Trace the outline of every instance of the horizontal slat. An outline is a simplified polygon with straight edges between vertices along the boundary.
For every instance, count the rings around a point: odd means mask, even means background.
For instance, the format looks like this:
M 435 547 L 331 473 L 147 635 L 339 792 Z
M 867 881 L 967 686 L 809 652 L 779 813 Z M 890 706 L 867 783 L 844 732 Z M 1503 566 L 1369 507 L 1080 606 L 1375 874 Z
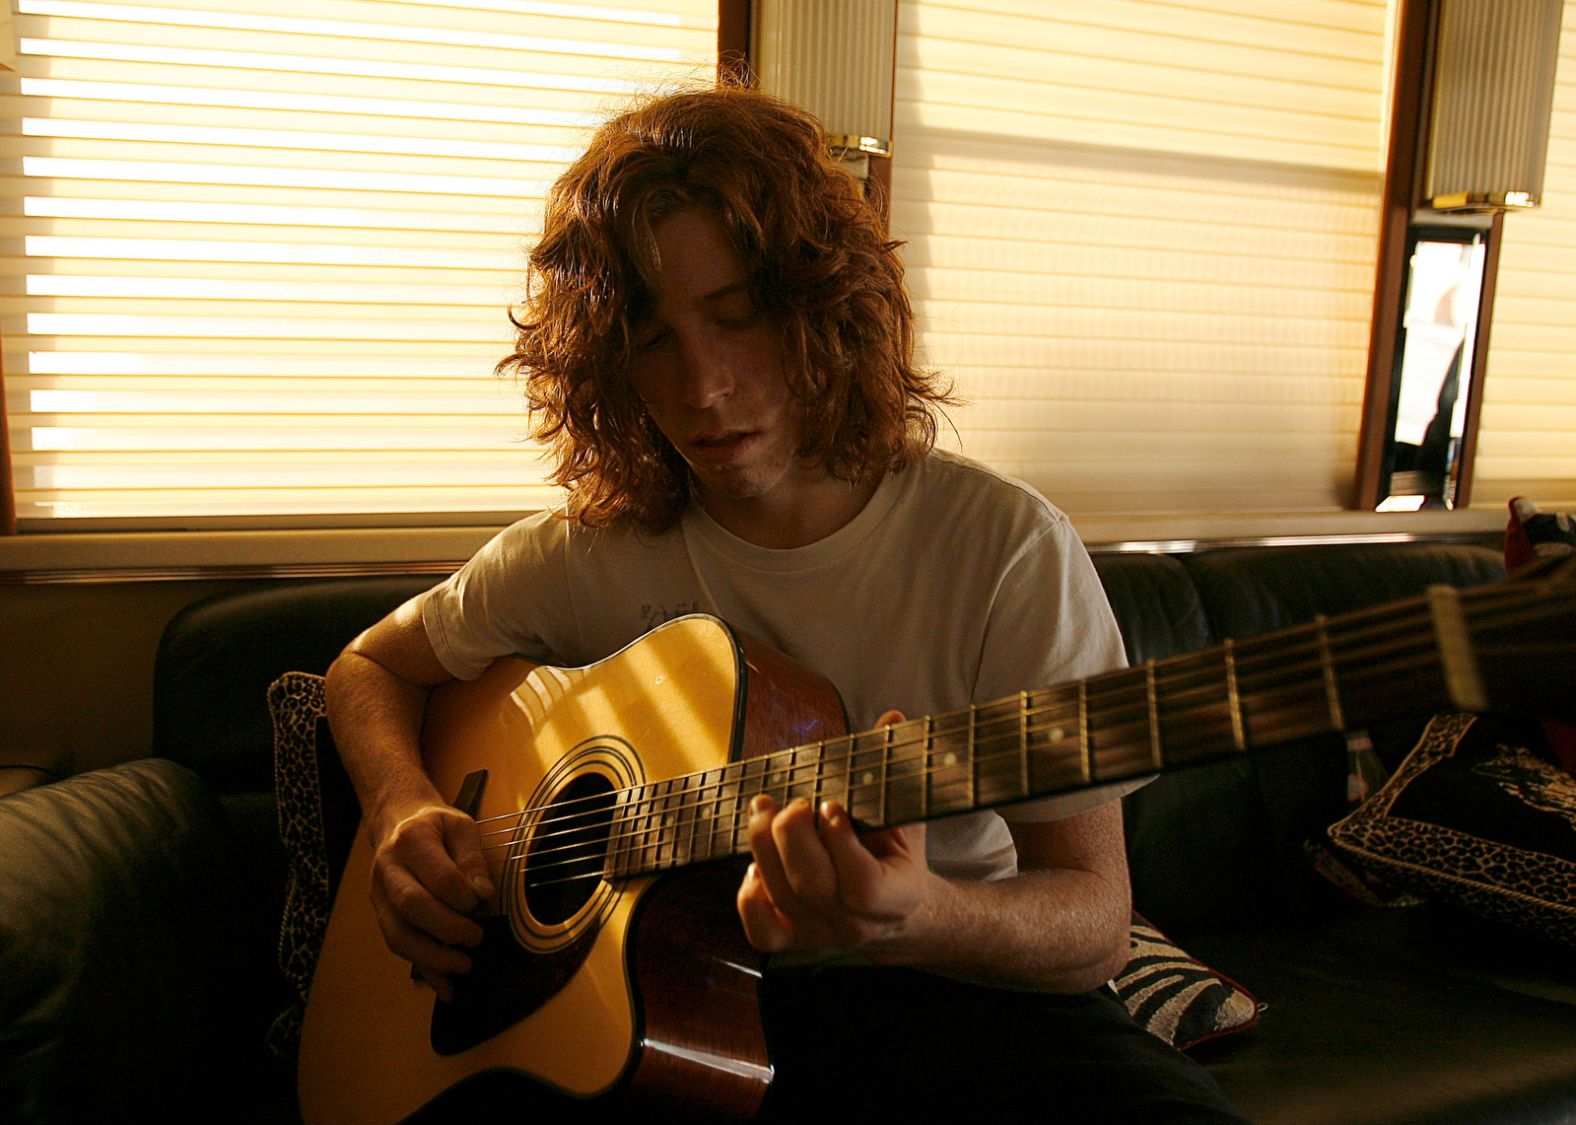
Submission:
M 1513 496 L 1524 496 L 1549 509 L 1576 507 L 1576 309 L 1576 6 L 1566 3 L 1542 207 L 1533 212 L 1505 217 L 1478 440 L 1472 506 L 1501 507 Z
M 690 81 L 714 68 L 716 5 L 709 0 L 608 0 L 603 4 L 315 0 L 311 3 L 174 0 L 160 4 L 20 0 L 18 79 L 3 108 L 17 129 L 0 137 L 0 151 L 21 174 L 0 178 L 9 216 L 0 225 L 10 250 L 0 297 L 19 514 L 23 519 L 295 516 L 521 510 L 552 502 L 515 382 L 492 374 L 514 335 L 506 311 L 521 295 L 525 249 L 536 237 L 546 190 L 600 121 L 632 92 Z

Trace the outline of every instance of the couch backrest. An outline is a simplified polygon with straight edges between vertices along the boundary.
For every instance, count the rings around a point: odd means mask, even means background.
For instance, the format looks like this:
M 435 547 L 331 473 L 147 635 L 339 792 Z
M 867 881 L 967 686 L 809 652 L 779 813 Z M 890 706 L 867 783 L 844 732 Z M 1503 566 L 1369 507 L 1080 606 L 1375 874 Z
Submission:
M 1330 886 L 1311 873 L 1309 851 L 1318 845 L 1326 828 L 1347 812 L 1345 739 L 1332 736 L 1161 776 L 1126 800 L 1126 824 L 1136 906 L 1175 937 L 1274 917 L 1293 920 L 1328 903 Z M 1420 594 L 1430 585 L 1472 586 L 1505 575 L 1500 551 L 1483 545 L 1429 543 L 1354 544 L 1228 548 L 1171 556 L 1096 555 L 1095 563 L 1122 628 L 1130 660 L 1155 659 L 1295 625 Z M 1159 588 L 1165 588 L 1166 613 L 1153 604 Z M 1390 730 L 1404 740 L 1411 726 L 1400 723 Z M 1179 630 L 1175 613 L 1178 606 L 1189 625 Z
M 165 628 L 155 663 L 153 755 L 170 758 L 192 768 L 220 793 L 271 792 L 273 785 L 272 730 L 266 695 L 268 685 L 285 671 L 323 672 L 348 642 L 402 602 L 436 582 L 433 576 L 385 576 L 288 582 L 209 596 L 183 609 Z

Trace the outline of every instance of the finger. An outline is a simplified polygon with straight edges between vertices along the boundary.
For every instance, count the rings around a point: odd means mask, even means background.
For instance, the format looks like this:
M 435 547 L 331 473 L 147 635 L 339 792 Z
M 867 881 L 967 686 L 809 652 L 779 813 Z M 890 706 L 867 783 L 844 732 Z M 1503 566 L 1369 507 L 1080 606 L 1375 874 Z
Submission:
M 808 800 L 801 798 L 795 800 L 772 820 L 771 831 L 787 882 L 794 896 L 815 911 L 823 913 L 836 907 L 838 900 L 837 874 L 818 830 L 815 814 Z
M 485 857 L 485 850 L 477 824 L 471 817 L 463 816 L 447 817 L 442 821 L 446 850 L 465 879 L 469 888 L 481 903 L 489 903 L 495 900 L 497 893 Z
M 794 934 L 790 923 L 774 906 L 756 865 L 752 863 L 747 870 L 736 898 L 736 905 L 747 939 L 755 949 L 768 953 L 780 952 L 793 946 Z
M 419 882 L 445 905 L 462 914 L 470 914 L 486 899 L 474 881 L 476 875 L 485 873 L 479 837 L 474 821 L 456 810 L 431 808 L 418 818 L 407 818 L 390 837 L 384 849 L 393 857 L 396 865 L 407 867 Z
M 888 925 L 901 921 L 914 910 L 923 896 L 928 868 L 925 859 L 925 826 L 912 825 L 859 836 L 847 811 L 831 801 L 822 816 L 823 836 L 837 873 L 842 900 L 848 910 L 868 921 Z
M 857 836 L 846 810 L 836 801 L 829 800 L 822 803 L 819 825 L 819 836 L 833 871 L 840 901 L 847 909 L 861 916 L 885 918 L 886 910 L 879 893 L 883 871 L 881 863 Z
M 770 797 L 759 795 L 751 802 L 748 826 L 748 837 L 759 878 L 776 909 L 786 920 L 800 944 L 815 930 L 815 914 L 796 894 L 787 874 L 774 831 L 776 820 L 783 815 Z
M 482 928 L 475 920 L 434 896 L 417 873 L 402 867 L 390 857 L 383 857 L 378 864 L 374 880 L 397 916 L 409 926 L 441 943 L 451 945 L 477 945 L 483 938 Z
M 414 965 L 419 972 L 445 976 L 469 971 L 472 964 L 468 956 L 420 931 L 403 919 L 381 893 L 375 889 L 372 898 L 375 917 L 391 952 Z
M 418 966 L 416 971 L 421 981 L 433 989 L 440 1001 L 447 1003 L 453 1000 L 454 992 L 453 984 L 446 976 Z

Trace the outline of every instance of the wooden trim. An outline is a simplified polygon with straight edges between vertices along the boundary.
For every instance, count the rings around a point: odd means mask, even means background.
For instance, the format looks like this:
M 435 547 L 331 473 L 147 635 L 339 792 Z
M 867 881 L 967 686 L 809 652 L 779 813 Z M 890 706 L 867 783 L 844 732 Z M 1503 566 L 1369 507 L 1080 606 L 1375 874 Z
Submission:
M 868 174 L 865 191 L 867 201 L 880 218 L 883 228 L 890 232 L 891 193 L 892 177 L 892 157 L 869 156 L 868 161 Z
M 9 429 L 5 400 L 5 383 L 3 362 L 0 362 L 0 535 L 14 535 L 17 531 L 17 520 Z
M 717 35 L 718 57 L 718 84 L 724 86 L 754 86 L 757 80 L 753 70 L 753 47 L 752 0 L 718 0 L 718 24 Z
M 1391 392 L 1408 267 L 1407 244 L 1422 167 L 1429 74 L 1428 51 L 1431 29 L 1430 0 L 1402 0 L 1397 40 L 1397 54 L 1386 168 L 1381 200 L 1381 216 L 1366 379 L 1353 507 L 1372 511 L 1384 497 L 1380 494 L 1387 477 Z
M 1476 325 L 1476 331 L 1464 414 L 1462 443 L 1458 454 L 1460 467 L 1457 477 L 1454 506 L 1462 509 L 1469 504 L 1474 473 L 1474 463 L 1489 352 L 1494 298 L 1504 219 L 1503 212 L 1496 212 L 1492 218 L 1487 239 Z

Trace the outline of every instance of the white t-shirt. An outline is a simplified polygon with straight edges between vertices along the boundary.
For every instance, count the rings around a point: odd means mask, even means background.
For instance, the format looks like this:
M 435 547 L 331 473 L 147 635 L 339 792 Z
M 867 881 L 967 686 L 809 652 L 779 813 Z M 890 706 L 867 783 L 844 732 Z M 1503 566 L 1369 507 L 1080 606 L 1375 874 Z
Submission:
M 861 513 L 841 530 L 809 546 L 785 550 L 761 548 L 732 536 L 693 502 L 674 529 L 654 536 L 626 528 L 588 532 L 549 512 L 529 517 L 501 532 L 455 575 L 422 597 L 425 632 L 446 669 L 461 679 L 475 678 L 497 657 L 516 653 L 538 662 L 577 667 L 609 656 L 665 620 L 695 611 L 712 614 L 827 677 L 842 693 L 852 730 L 871 728 L 887 709 L 915 718 L 937 714 L 1125 666 L 1121 638 L 1096 573 L 1067 518 L 1031 488 L 962 457 L 936 451 L 915 466 L 886 478 Z M 929 825 L 927 855 L 936 873 L 953 878 L 999 878 L 1016 872 L 1016 856 L 1003 817 L 1021 821 L 1057 819 L 1093 807 L 1133 788 L 1125 784 L 939 820 Z

